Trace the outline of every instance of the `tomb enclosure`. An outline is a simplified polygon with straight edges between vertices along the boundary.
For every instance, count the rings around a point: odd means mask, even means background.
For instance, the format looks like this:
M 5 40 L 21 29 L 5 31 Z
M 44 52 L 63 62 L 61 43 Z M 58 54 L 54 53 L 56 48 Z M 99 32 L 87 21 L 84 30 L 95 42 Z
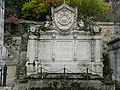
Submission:
M 43 72 L 53 73 L 63 73 L 63 68 L 65 68 L 69 71 L 65 71 L 68 73 L 84 73 L 84 72 L 88 67 L 88 72 L 93 74 L 97 74 L 101 76 L 102 76 L 103 72 L 102 53 L 102 48 L 101 33 L 100 28 L 96 25 L 91 25 L 87 26 L 82 20 L 83 19 L 77 20 L 79 19 L 77 14 L 77 8 L 73 8 L 64 3 L 60 6 L 56 8 L 51 7 L 51 20 L 50 17 L 47 17 L 48 20 L 47 20 L 45 25 L 39 24 L 31 24 L 29 30 L 28 29 L 29 35 L 29 37 L 27 49 L 27 63 L 26 63 L 28 74 L 36 73 L 40 71 L 40 66 L 48 71 L 43 70 Z

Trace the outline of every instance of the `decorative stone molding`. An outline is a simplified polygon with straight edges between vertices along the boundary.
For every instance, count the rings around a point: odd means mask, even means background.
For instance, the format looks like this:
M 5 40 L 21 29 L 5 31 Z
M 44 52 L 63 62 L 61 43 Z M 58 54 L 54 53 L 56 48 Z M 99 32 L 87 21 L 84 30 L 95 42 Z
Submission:
M 61 6 L 57 8 L 53 8 L 51 9 L 52 11 L 52 15 L 53 25 L 52 23 L 53 27 L 55 27 L 60 33 L 64 34 L 68 34 L 69 33 L 71 29 L 74 29 L 72 28 L 76 26 L 76 22 L 77 14 L 76 16 L 77 12 L 77 8 L 75 8 L 75 9 L 65 4 L 64 4 L 62 5 Z
M 51 72 L 51 70 L 55 71 L 60 69 L 64 67 L 64 66 L 69 69 L 73 72 L 76 73 L 80 73 L 81 69 L 80 68 L 84 69 L 84 68 L 88 67 L 92 69 L 92 70 L 95 68 L 94 65 L 95 62 L 100 61 L 101 55 L 100 57 L 101 52 L 100 47 L 101 49 L 101 38 L 100 33 L 101 35 L 100 27 L 96 25 L 85 25 L 85 24 L 81 19 L 80 24 L 77 20 L 77 8 L 73 8 L 69 6 L 64 3 L 60 7 L 56 8 L 52 8 L 52 19 L 51 24 L 49 27 L 49 22 L 47 21 L 44 27 L 48 27 L 48 30 L 44 31 L 42 31 L 39 24 L 38 27 L 33 25 L 34 27 L 32 31 L 35 31 L 30 34 L 28 44 L 28 57 L 30 61 L 34 61 L 35 57 L 36 50 L 38 50 L 37 54 L 38 56 L 38 61 L 41 61 L 44 68 L 48 68 Z M 101 70 L 98 71 L 101 72 L 102 72 L 102 64 L 101 66 Z M 39 43 L 37 47 L 36 46 L 36 42 Z M 38 38 L 36 33 L 38 33 L 39 37 Z M 32 72 L 33 69 L 34 68 L 30 68 Z

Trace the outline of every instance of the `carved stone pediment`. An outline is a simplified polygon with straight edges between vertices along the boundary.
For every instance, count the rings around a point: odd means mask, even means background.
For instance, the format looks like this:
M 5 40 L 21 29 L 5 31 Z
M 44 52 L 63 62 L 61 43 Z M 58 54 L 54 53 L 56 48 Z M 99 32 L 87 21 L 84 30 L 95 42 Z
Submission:
M 59 7 L 54 9 L 53 7 L 52 9 L 53 19 L 53 23 L 54 27 L 55 27 L 62 33 L 67 33 L 72 29 L 76 22 L 77 14 L 77 8 L 75 8 L 75 9 L 65 4 L 64 4 Z

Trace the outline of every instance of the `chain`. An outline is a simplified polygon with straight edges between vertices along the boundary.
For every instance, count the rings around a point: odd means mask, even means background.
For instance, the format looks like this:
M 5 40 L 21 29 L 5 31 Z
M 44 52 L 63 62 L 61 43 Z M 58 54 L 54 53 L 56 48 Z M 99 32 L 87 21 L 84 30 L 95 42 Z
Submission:
M 50 72 L 58 72 L 64 70 L 64 68 L 54 71 L 51 71 L 44 68 L 41 68 L 44 70 Z
M 42 68 L 42 69 L 48 72 L 51 72 L 56 73 L 64 70 L 64 68 L 54 71 L 51 71 L 44 68 Z M 88 70 L 94 73 L 104 73 L 102 72 L 97 72 L 92 70 L 88 68 Z M 65 70 L 71 73 L 76 73 L 66 68 L 65 69 Z M 86 69 L 86 68 L 83 70 L 80 71 L 83 73 L 85 73 Z M 40 69 L 41 69 L 41 67 L 36 70 L 34 70 L 34 72 L 39 70 Z

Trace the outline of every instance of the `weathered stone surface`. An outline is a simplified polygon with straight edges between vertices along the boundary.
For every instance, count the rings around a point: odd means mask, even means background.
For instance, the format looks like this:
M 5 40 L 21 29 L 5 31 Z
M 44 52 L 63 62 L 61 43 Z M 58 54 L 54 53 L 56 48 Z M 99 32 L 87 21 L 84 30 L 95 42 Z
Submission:
M 59 7 L 54 9 L 52 7 L 52 15 L 53 13 L 51 29 L 45 32 L 38 32 L 40 33 L 40 37 L 35 36 L 33 33 L 37 31 L 39 25 L 31 25 L 30 30 L 32 33 L 29 36 L 28 47 L 27 56 L 29 60 L 26 65 L 27 65 L 28 69 L 28 72 L 33 72 L 42 66 L 44 68 L 48 70 L 47 72 L 54 71 L 61 69 L 65 67 L 75 73 L 79 73 L 84 69 L 88 67 L 92 70 L 91 73 L 96 73 L 102 76 L 102 67 L 103 67 L 101 58 L 102 58 L 101 39 L 98 28 L 95 28 L 98 34 L 92 36 L 91 33 L 87 32 L 86 32 L 83 30 L 77 30 L 78 28 L 78 26 L 76 26 L 77 20 L 76 22 L 77 14 L 77 9 L 72 8 L 65 4 L 64 4 Z M 59 71 L 62 72 L 64 71 Z
M 2 59 L 2 51 L 3 47 L 4 35 L 4 1 L 2 0 L 0 0 L 0 5 L 1 3 L 0 8 L 0 62 Z
M 30 28 L 29 32 L 30 32 L 28 44 L 28 49 L 27 54 L 28 60 L 27 64 L 26 64 L 28 68 L 28 72 L 35 73 L 35 69 L 36 70 L 41 67 L 42 67 L 48 70 L 47 72 L 56 71 L 65 67 L 66 68 L 75 73 L 81 73 L 83 69 L 89 67 L 91 73 L 95 73 L 100 75 L 101 77 L 102 75 L 102 70 L 103 66 L 101 58 L 102 58 L 102 51 L 101 47 L 102 47 L 101 41 L 101 37 L 99 27 L 93 27 L 94 31 L 97 34 L 93 35 L 92 36 L 91 31 L 86 31 L 82 29 L 77 25 L 77 20 L 76 22 L 77 16 L 77 10 L 76 8 L 72 8 L 65 4 L 64 4 L 57 8 L 52 8 L 52 24 L 47 31 L 44 32 L 39 30 L 39 24 L 37 25 L 31 25 Z M 40 35 L 34 35 L 37 31 Z M 60 71 L 58 72 L 62 72 L 64 71 Z
M 89 90 L 93 90 L 92 88 L 94 88 L 94 90 L 111 90 L 115 90 L 114 85 L 105 85 L 101 82 L 97 80 L 87 80 L 89 81 L 83 80 L 73 80 L 75 81 L 71 80 L 65 80 L 67 81 L 62 80 L 64 81 L 56 80 L 38 80 L 40 81 L 36 80 L 31 80 L 27 83 L 17 83 L 16 85 L 17 87 L 12 90 L 27 90 L 25 89 L 30 90 L 34 89 L 32 88 L 46 90 L 45 88 L 50 89 L 62 89 L 62 90 L 66 88 L 66 90 L 73 90 L 71 89 L 80 90 L 78 89 L 87 90 L 85 89 L 89 88 Z
M 112 69 L 112 72 L 111 73 L 113 77 L 111 77 L 115 80 L 120 81 L 120 39 L 117 40 L 119 41 L 113 41 L 113 44 L 112 41 L 109 45 L 109 53 L 108 51 L 109 55 L 110 65 L 110 69 Z

